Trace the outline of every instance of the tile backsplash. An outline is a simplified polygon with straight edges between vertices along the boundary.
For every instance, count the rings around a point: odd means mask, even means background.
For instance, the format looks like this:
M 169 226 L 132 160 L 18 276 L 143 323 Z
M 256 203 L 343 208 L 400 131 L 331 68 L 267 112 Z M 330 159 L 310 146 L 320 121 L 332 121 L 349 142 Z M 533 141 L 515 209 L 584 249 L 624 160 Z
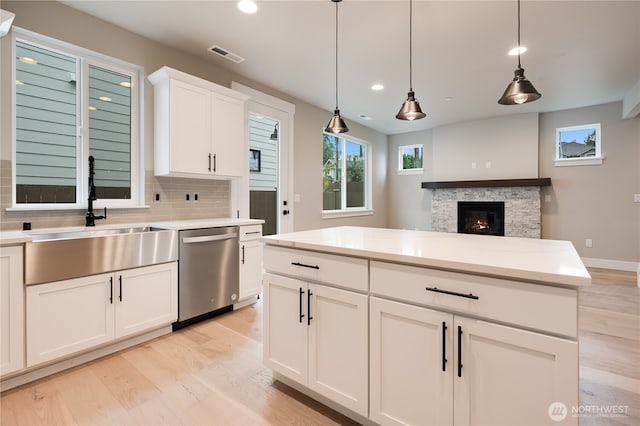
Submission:
M 231 184 L 226 180 L 214 180 L 159 177 L 154 176 L 152 171 L 147 171 L 145 177 L 145 207 L 141 208 L 108 210 L 108 219 L 97 223 L 102 224 L 135 223 L 158 221 L 230 217 Z M 12 187 L 11 160 L 1 160 L 0 165 L 0 231 L 21 230 L 23 222 L 31 222 L 32 229 L 68 226 L 83 226 L 85 222 L 84 216 L 87 210 L 81 209 L 58 211 L 6 211 L 11 207 Z M 155 194 L 159 194 L 159 201 L 155 201 Z M 189 202 L 186 201 L 186 194 L 189 194 Z M 197 193 L 197 201 L 193 198 Z M 95 214 L 101 214 L 99 209 Z

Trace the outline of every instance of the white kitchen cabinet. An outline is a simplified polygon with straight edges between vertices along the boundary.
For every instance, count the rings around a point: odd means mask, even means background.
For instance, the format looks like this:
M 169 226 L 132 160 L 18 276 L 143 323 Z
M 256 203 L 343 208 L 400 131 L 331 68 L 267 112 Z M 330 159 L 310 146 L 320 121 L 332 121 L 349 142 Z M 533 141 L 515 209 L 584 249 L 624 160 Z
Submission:
M 147 77 L 154 84 L 155 160 L 155 175 L 198 178 L 229 178 L 245 176 L 248 171 L 248 166 L 245 136 L 245 107 L 246 95 L 213 83 L 167 67 L 163 67 Z
M 453 425 L 453 381 L 452 372 L 454 368 L 453 343 L 451 331 L 453 327 L 453 315 L 393 301 L 372 297 L 370 303 L 370 419 L 380 424 Z
M 177 319 L 177 262 L 157 265 L 43 284 L 28 286 L 26 291 L 27 351 L 27 367 L 32 366 L 96 347 L 122 337 L 172 323 Z
M 250 297 L 257 296 L 262 290 L 262 247 L 259 239 L 262 234 L 262 225 L 251 225 L 239 227 L 239 257 L 240 261 L 239 278 L 239 301 Z
M 467 276 L 451 272 L 404 266 L 389 263 L 371 262 L 371 291 L 380 297 L 370 297 L 370 358 L 371 362 L 370 419 L 382 424 L 467 425 L 496 424 L 512 425 L 525 424 L 557 424 L 548 415 L 549 405 L 561 401 L 569 410 L 578 404 L 578 349 L 576 341 L 522 329 L 516 326 L 502 325 L 468 317 L 455 311 L 477 316 L 483 314 L 498 298 L 504 306 L 497 306 L 490 312 L 517 323 L 528 324 L 534 313 L 541 313 L 561 319 L 572 312 L 553 312 L 564 296 L 571 297 L 571 290 L 555 295 L 561 299 L 552 304 L 544 297 L 536 298 L 528 284 L 511 282 L 511 289 L 504 289 L 507 281 L 490 278 Z M 561 424 L 577 424 L 577 418 L 568 415 Z M 546 320 L 538 320 L 537 325 L 546 324 Z M 387 300 L 383 296 L 406 302 Z M 448 311 L 453 305 L 455 312 Z
M 159 326 L 169 324 L 177 320 L 178 297 L 177 263 L 162 264 L 122 271 L 115 274 L 115 278 L 118 282 L 118 296 L 115 305 L 115 338 L 127 336 Z
M 265 364 L 280 374 L 357 413 L 366 416 L 368 409 L 368 338 L 368 297 L 363 294 L 267 273 L 264 277 L 265 310 L 264 315 L 265 334 L 263 347 Z
M 0 376 L 20 370 L 24 367 L 24 300 L 23 277 L 23 246 L 0 247 Z

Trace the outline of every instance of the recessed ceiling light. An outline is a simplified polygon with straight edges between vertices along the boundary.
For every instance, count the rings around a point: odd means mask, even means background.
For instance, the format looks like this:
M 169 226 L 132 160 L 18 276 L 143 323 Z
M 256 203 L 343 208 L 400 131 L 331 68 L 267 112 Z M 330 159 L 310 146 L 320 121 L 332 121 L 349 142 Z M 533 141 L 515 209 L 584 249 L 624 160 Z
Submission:
M 126 81 L 124 81 L 119 83 L 120 86 L 130 88 L 132 86 L 130 82 Z
M 19 60 L 24 63 L 34 65 L 34 64 L 38 64 L 38 61 L 32 58 L 26 57 L 20 57 Z
M 444 100 L 447 101 L 452 101 L 453 99 L 453 97 L 445 97 Z
M 380 84 L 381 83 L 376 83 L 371 86 L 371 89 L 375 91 L 380 91 L 384 89 L 384 85 Z
M 252 14 L 257 12 L 258 8 L 257 4 L 252 0 L 240 0 L 237 4 L 238 9 L 242 12 L 248 14 Z
M 360 118 L 367 121 L 373 120 L 373 118 L 365 114 L 359 114 L 359 118 Z
M 97 99 L 107 102 L 111 102 L 113 100 L 110 98 L 105 96 L 101 96 Z
M 508 52 L 508 55 L 513 56 L 524 53 L 527 51 L 527 48 L 523 46 L 519 46 L 512 49 Z

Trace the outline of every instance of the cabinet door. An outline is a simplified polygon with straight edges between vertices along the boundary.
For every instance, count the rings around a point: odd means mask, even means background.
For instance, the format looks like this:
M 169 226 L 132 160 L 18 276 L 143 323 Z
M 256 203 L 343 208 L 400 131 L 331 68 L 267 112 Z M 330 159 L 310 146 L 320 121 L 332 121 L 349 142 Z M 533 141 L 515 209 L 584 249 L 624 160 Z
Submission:
M 92 276 L 31 286 L 26 288 L 27 362 L 28 367 L 47 361 L 90 348 L 114 339 L 114 301 L 113 274 L 101 274 Z
M 368 299 L 366 295 L 319 285 L 309 284 L 310 308 L 308 314 L 311 320 L 309 332 L 309 368 L 308 387 L 312 390 L 363 416 L 368 415 Z
M 246 174 L 248 167 L 248 152 L 245 148 L 245 125 L 246 127 L 244 108 L 244 102 L 222 95 L 213 93 L 212 96 L 213 103 L 212 110 L 213 114 L 212 124 L 213 140 L 212 151 L 215 156 L 214 161 L 214 171 L 215 175 L 238 177 Z
M 240 242 L 240 247 L 239 294 L 239 299 L 241 300 L 251 296 L 255 296 L 261 292 L 262 282 L 262 267 L 261 254 L 262 252 L 259 241 L 250 241 Z
M 9 373 L 22 369 L 24 365 L 24 324 L 23 267 L 23 247 L 0 247 L 0 376 Z
M 301 281 L 270 274 L 264 274 L 264 304 L 263 321 L 264 325 L 263 348 L 263 358 L 265 365 L 277 372 L 299 383 L 306 385 L 307 381 L 307 338 L 308 334 L 307 313 L 307 284 Z
M 163 264 L 123 271 L 116 273 L 117 290 L 115 289 L 115 322 L 116 337 L 121 337 L 145 331 L 172 323 L 177 320 L 177 262 Z
M 170 130 L 170 171 L 178 173 L 199 174 L 209 174 L 209 154 L 211 154 L 211 93 L 207 90 L 176 80 L 170 80 L 170 104 L 169 108 Z
M 453 423 L 453 390 L 452 371 L 454 367 L 452 334 L 453 324 L 453 315 L 396 302 L 371 297 L 370 304 L 370 407 L 370 418 L 380 424 L 442 425 Z
M 454 379 L 454 420 L 456 425 L 502 424 L 507 425 L 577 424 L 577 418 L 571 415 L 571 406 L 578 406 L 578 346 L 575 342 L 509 327 L 456 316 L 454 334 L 454 347 L 456 355 L 461 353 L 461 359 L 456 359 Z M 568 411 L 563 421 L 558 422 L 551 419 L 548 411 L 551 404 L 556 402 L 562 403 Z

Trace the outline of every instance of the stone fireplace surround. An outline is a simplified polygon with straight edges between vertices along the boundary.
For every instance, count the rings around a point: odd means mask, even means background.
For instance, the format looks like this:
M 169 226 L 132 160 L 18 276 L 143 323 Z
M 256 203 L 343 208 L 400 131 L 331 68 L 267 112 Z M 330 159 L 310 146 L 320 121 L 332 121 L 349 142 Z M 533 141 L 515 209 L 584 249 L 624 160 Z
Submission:
M 431 208 L 432 220 L 431 227 L 432 231 L 457 233 L 457 207 L 458 201 L 503 201 L 505 205 L 505 236 L 516 237 L 541 238 L 541 212 L 540 187 L 550 185 L 550 179 L 536 179 L 493 181 L 430 182 L 423 182 L 422 187 L 432 190 L 432 199 Z

